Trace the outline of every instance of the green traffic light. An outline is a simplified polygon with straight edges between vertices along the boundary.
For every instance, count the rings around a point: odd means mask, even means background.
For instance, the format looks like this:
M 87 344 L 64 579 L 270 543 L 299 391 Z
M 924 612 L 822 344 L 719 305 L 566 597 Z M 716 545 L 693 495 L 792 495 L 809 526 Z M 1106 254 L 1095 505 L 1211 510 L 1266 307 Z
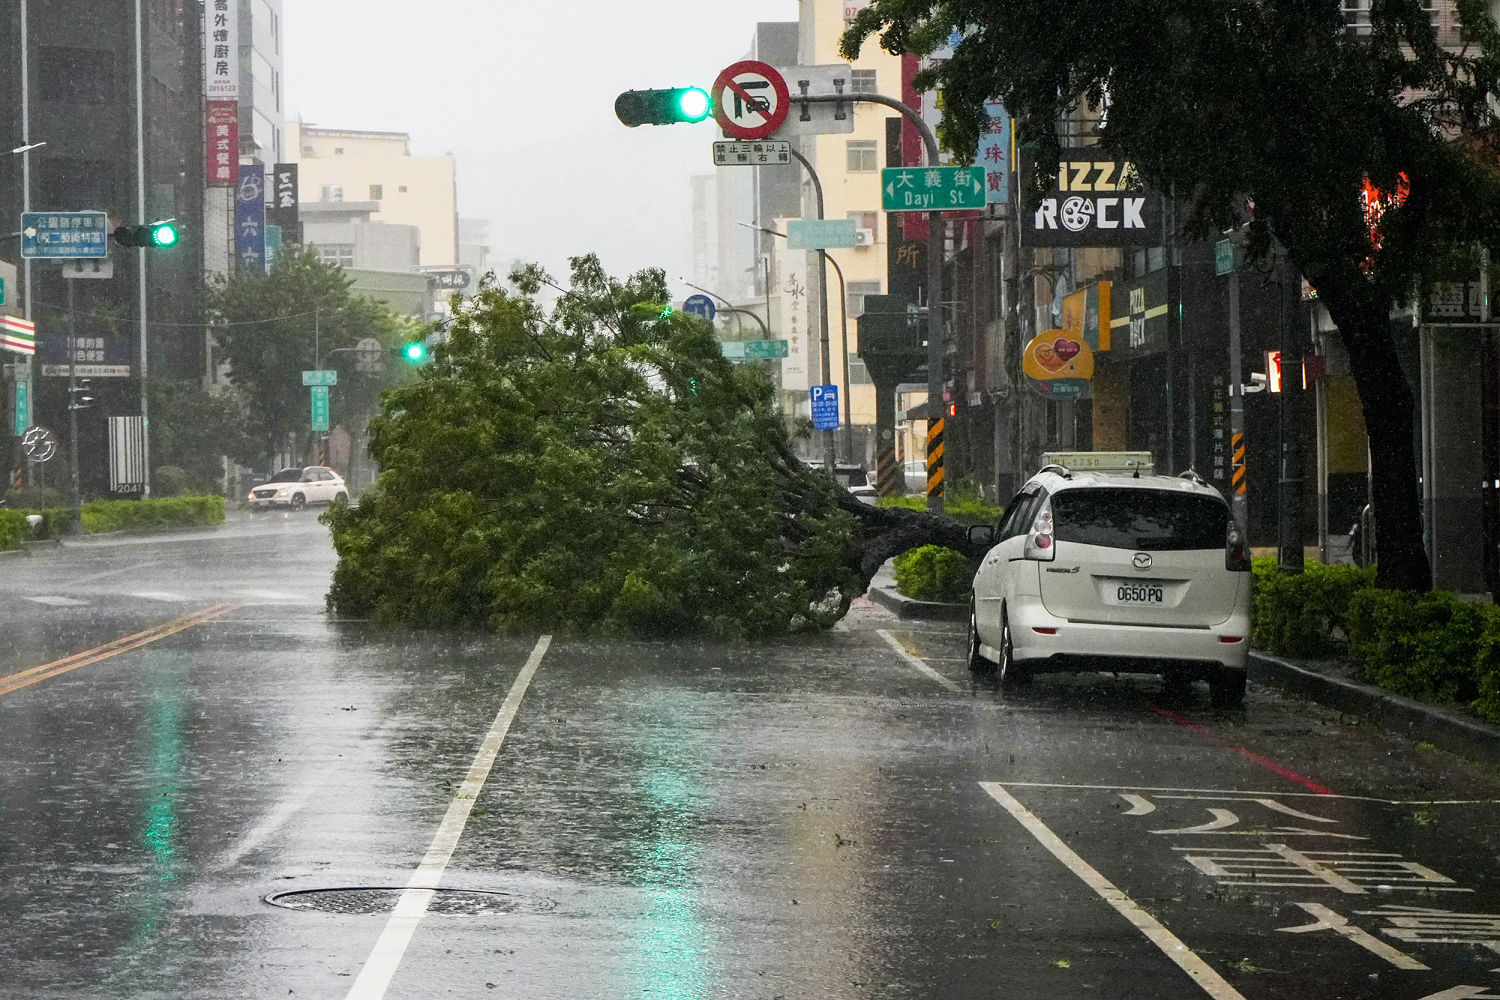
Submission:
M 688 122 L 696 122 L 701 121 L 708 117 L 711 112 L 711 103 L 707 92 L 697 87 L 681 88 L 676 93 L 676 106 L 681 120 Z
M 414 341 L 405 345 L 404 354 L 407 360 L 413 363 L 419 363 L 426 359 L 427 349 L 425 344 L 420 341 Z
M 174 246 L 178 240 L 178 234 L 176 228 L 169 223 L 162 223 L 152 226 L 150 232 L 152 245 L 164 248 Z

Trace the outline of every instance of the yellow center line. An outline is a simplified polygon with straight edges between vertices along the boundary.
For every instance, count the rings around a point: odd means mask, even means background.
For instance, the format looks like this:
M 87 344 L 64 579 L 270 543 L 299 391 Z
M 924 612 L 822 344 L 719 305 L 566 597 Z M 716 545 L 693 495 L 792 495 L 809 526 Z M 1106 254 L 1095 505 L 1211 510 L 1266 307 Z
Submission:
M 231 612 L 239 607 L 238 602 L 220 602 L 133 634 L 122 637 L 88 650 L 83 651 L 0 678 L 0 695 L 4 695 L 42 681 L 140 647 L 185 630 L 193 626 Z

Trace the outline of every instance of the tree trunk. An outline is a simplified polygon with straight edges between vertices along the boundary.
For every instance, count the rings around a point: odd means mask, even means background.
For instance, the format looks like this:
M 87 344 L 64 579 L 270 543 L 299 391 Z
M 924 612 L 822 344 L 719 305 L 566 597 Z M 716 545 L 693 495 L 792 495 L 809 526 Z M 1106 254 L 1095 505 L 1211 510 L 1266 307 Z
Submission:
M 1368 290 L 1352 293 L 1327 281 L 1317 289 L 1338 328 L 1348 354 L 1365 421 L 1371 457 L 1371 486 L 1376 533 L 1377 587 L 1411 591 L 1429 591 L 1432 586 L 1430 563 L 1425 549 L 1415 439 L 1416 407 L 1408 381 L 1399 363 L 1390 317 L 1390 304 Z

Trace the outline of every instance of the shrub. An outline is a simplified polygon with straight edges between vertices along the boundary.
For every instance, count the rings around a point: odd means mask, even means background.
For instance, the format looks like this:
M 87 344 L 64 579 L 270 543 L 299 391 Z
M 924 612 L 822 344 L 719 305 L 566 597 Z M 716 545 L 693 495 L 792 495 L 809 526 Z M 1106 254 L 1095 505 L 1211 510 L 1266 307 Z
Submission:
M 67 521 L 67 511 L 61 507 L 44 510 L 2 508 L 0 512 L 0 550 L 16 549 L 22 547 L 26 541 L 58 538 L 64 531 Z M 25 518 L 34 514 L 40 514 L 44 520 L 34 532 Z
M 1434 702 L 1476 702 L 1482 694 L 1482 671 L 1488 671 L 1490 685 L 1500 652 L 1500 613 L 1493 607 L 1457 600 L 1450 594 L 1440 592 L 1419 594 L 1371 589 L 1358 594 L 1350 603 L 1350 652 L 1369 680 L 1396 693 Z
M 217 525 L 225 521 L 225 499 L 220 496 L 186 496 L 166 498 L 151 497 L 140 500 L 94 500 L 82 505 L 82 519 L 85 532 L 92 534 L 126 530 Z
M 6 495 L 6 505 L 12 509 L 34 512 L 49 508 L 60 508 L 66 505 L 66 498 L 63 492 L 57 488 L 46 486 L 23 486 L 10 490 Z
M 957 550 L 937 545 L 926 545 L 908 551 L 893 559 L 897 589 L 903 595 L 917 600 L 949 602 L 965 602 L 969 596 L 977 563 Z
M 153 493 L 160 498 L 175 497 L 192 494 L 202 494 L 207 492 L 201 483 L 186 470 L 178 466 L 164 465 L 156 468 L 153 477 Z
M 951 491 L 944 499 L 944 514 L 956 520 L 971 524 L 997 523 L 1003 515 L 1003 508 L 984 501 L 976 490 L 967 486 L 961 486 Z M 904 508 L 922 511 L 927 510 L 927 498 L 922 495 L 885 497 L 880 499 L 879 506 Z
M 1278 569 L 1274 557 L 1254 560 L 1252 585 L 1253 619 L 1252 644 L 1257 647 L 1279 655 L 1312 658 L 1331 656 L 1343 648 L 1348 633 L 1347 619 L 1350 600 L 1357 593 L 1373 587 L 1374 570 L 1309 562 L 1301 574 L 1285 574 Z

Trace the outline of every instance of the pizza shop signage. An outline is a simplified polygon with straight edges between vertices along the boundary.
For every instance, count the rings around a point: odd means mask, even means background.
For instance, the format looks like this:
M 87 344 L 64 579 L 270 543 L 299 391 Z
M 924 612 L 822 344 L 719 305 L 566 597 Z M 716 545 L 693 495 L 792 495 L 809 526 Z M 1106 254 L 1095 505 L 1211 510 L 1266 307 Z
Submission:
M 1132 162 L 1096 147 L 1062 149 L 1054 185 L 1033 211 L 1023 211 L 1022 245 L 1037 247 L 1141 247 L 1163 244 L 1160 197 L 1143 187 Z M 1023 159 L 1023 172 L 1029 173 L 1037 167 L 1028 156 Z

